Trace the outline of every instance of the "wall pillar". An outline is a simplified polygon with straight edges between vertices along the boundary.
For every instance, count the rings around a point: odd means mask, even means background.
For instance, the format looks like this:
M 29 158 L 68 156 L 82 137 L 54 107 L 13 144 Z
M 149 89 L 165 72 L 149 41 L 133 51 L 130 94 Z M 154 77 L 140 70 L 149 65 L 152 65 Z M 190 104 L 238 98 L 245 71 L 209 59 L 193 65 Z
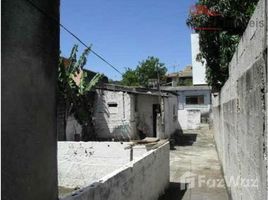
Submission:
M 2 76 L 2 183 L 2 199 L 7 200 L 56 200 L 58 195 L 57 192 L 57 148 L 56 125 L 56 78 L 59 50 L 59 26 L 53 21 L 35 8 L 26 0 L 2 0 L 2 66 L 1 70 Z M 49 15 L 54 16 L 58 21 L 59 15 L 59 0 L 30 0 Z

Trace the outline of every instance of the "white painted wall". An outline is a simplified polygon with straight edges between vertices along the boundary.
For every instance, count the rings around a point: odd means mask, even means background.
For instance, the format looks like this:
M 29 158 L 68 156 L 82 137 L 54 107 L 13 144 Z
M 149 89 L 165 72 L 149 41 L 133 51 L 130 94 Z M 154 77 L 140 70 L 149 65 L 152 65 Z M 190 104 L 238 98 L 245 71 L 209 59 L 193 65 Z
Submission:
M 201 111 L 201 114 L 205 114 L 209 112 L 210 112 L 211 106 L 211 94 L 210 90 L 186 90 L 184 91 L 178 91 L 178 98 L 179 103 L 178 110 L 188 110 L 197 109 Z M 197 96 L 200 95 L 204 95 L 204 104 L 202 105 L 186 105 L 186 96 Z
M 87 186 L 97 181 L 108 174 L 118 169 L 129 162 L 130 162 L 130 149 L 124 149 L 132 143 L 126 142 L 58 142 L 58 185 L 62 187 L 71 188 L 75 188 L 77 187 L 82 188 Z M 146 148 L 142 145 L 143 146 L 133 146 L 133 159 L 140 157 L 147 152 Z
M 94 118 L 95 130 L 99 137 L 105 139 L 128 139 L 136 137 L 136 127 L 134 115 L 134 96 L 130 94 L 123 92 L 119 91 L 97 90 L 95 99 Z M 109 108 L 108 104 L 113 102 L 118 104 L 117 108 L 111 107 Z
M 159 104 L 159 98 L 158 96 L 154 96 L 146 95 L 139 94 L 138 96 L 137 94 L 137 116 L 136 121 L 137 119 L 137 125 L 139 129 L 143 130 L 144 134 L 145 132 L 148 137 L 153 137 L 153 104 Z
M 98 136 L 99 137 L 105 139 L 111 139 L 113 138 L 118 140 L 127 139 L 136 139 L 138 136 L 138 130 L 142 130 L 144 134 L 145 133 L 147 137 L 153 137 L 153 104 L 159 104 L 159 96 L 155 95 L 145 94 L 130 94 L 118 91 L 98 90 L 95 101 L 94 120 L 95 126 L 95 130 Z M 169 95 L 168 97 L 161 97 L 162 111 L 164 111 L 162 116 L 161 123 L 163 128 L 157 130 L 157 137 L 162 139 L 167 138 L 179 128 L 178 123 L 175 119 L 177 115 L 178 103 L 177 96 L 173 95 Z M 117 103 L 117 108 L 109 108 L 108 104 L 112 102 Z M 173 112 L 173 108 L 176 108 L 175 112 Z M 135 103 L 136 105 L 136 111 L 135 108 Z
M 191 130 L 198 129 L 200 127 L 201 121 L 201 114 L 200 110 L 192 110 L 187 109 L 183 110 L 178 110 L 178 119 L 180 126 L 182 130 Z
M 211 95 L 210 90 L 186 90 L 184 91 L 178 91 L 179 96 L 178 97 L 178 105 L 178 119 L 181 129 L 185 130 L 190 129 L 197 129 L 200 127 L 201 121 L 201 116 L 203 115 L 207 115 L 210 113 L 211 109 Z M 197 96 L 200 95 L 204 95 L 204 104 L 202 105 L 186 105 L 186 96 Z
M 176 131 L 179 127 L 177 118 L 178 102 L 177 96 L 173 95 L 169 95 L 168 97 L 161 97 L 162 111 L 162 119 L 160 116 L 157 123 L 158 124 L 157 133 L 157 137 L 161 139 L 167 138 Z M 159 104 L 159 97 L 157 96 L 142 95 L 138 95 L 138 113 L 137 124 L 144 127 L 144 130 L 147 131 L 149 137 L 153 137 L 153 104 Z M 174 112 L 173 114 L 173 109 L 175 109 Z
M 171 95 L 168 97 L 164 98 L 164 105 L 165 113 L 164 111 L 165 127 L 165 133 L 164 137 L 159 137 L 162 138 L 167 138 L 177 130 L 180 128 L 178 121 L 178 111 L 177 113 L 178 107 L 178 97 L 174 95 L 175 96 Z
M 194 33 L 196 34 L 191 34 L 191 38 L 192 56 L 192 64 L 193 70 L 192 68 L 193 78 L 193 85 L 196 85 L 207 84 L 206 80 L 205 71 L 206 71 L 205 68 L 206 63 L 204 59 L 204 64 L 201 62 L 196 61 L 196 58 L 199 53 L 200 53 L 199 40 L 199 34 Z
M 105 199 L 114 200 L 139 200 L 156 200 L 162 194 L 169 184 L 169 143 L 167 142 L 158 148 L 150 151 L 146 153 L 140 158 L 135 159 L 131 162 L 127 164 L 123 167 L 112 173 L 104 177 L 100 180 L 82 190 L 78 190 L 75 195 L 70 195 L 62 200 L 107 200 Z

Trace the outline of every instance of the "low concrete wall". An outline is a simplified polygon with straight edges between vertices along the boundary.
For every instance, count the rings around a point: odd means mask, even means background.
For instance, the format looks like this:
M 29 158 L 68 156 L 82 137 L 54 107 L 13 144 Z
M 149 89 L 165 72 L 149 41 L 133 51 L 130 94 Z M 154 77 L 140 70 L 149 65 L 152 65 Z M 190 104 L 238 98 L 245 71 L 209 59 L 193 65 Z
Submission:
M 83 189 L 79 190 L 71 195 L 62 200 L 102 200 L 106 199 L 113 200 L 139 200 L 156 200 L 165 190 L 169 183 L 169 144 L 170 143 L 166 142 L 157 149 L 151 150 L 144 154 L 141 158 L 137 158 L 123 167 L 112 173 L 104 177 L 100 180 L 89 186 Z
M 213 123 L 218 154 L 221 161 L 226 181 L 231 197 L 235 200 L 262 200 L 267 199 L 267 139 L 267 62 L 267 39 L 266 41 L 267 29 L 263 26 L 257 26 L 257 23 L 265 20 L 265 7 L 267 10 L 267 0 L 265 5 L 265 0 L 261 0 L 258 5 L 244 34 L 229 66 L 229 78 L 220 92 L 218 96 L 213 98 Z M 243 178 L 235 185 L 232 179 L 236 181 L 239 177 Z
M 110 173 L 118 169 L 129 162 L 130 162 L 130 149 L 124 149 L 132 143 L 126 142 L 62 142 L 58 142 L 58 185 L 62 187 L 71 189 L 76 188 L 82 188 L 87 186 L 97 181 L 101 178 Z M 147 151 L 144 145 L 133 146 L 133 158 L 137 158 L 142 156 Z

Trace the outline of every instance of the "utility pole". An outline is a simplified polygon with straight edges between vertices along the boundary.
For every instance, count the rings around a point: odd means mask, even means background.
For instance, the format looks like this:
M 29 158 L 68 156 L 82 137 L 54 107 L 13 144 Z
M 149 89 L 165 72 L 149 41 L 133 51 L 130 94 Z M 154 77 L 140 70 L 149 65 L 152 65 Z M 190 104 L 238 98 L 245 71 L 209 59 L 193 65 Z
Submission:
M 160 112 L 160 116 L 162 116 L 161 107 L 161 94 L 160 81 L 159 66 L 159 64 L 156 65 L 157 75 L 157 86 L 159 98 Z

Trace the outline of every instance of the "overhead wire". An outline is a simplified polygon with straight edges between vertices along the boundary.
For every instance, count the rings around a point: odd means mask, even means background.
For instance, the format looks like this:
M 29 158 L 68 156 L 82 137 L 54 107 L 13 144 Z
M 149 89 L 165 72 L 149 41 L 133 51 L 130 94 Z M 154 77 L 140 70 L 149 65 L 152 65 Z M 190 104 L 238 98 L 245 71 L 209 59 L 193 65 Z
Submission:
M 59 22 L 56 18 L 52 16 L 47 13 L 42 9 L 30 0 L 24 0 L 27 2 L 33 7 L 45 16 L 49 18 L 54 21 L 58 25 L 73 37 L 80 43 L 85 47 L 91 50 L 89 51 L 91 52 L 97 57 L 120 74 L 123 75 L 117 68 L 108 61 L 105 58 L 95 51 L 84 42 L 75 34 L 71 31 L 65 26 Z

